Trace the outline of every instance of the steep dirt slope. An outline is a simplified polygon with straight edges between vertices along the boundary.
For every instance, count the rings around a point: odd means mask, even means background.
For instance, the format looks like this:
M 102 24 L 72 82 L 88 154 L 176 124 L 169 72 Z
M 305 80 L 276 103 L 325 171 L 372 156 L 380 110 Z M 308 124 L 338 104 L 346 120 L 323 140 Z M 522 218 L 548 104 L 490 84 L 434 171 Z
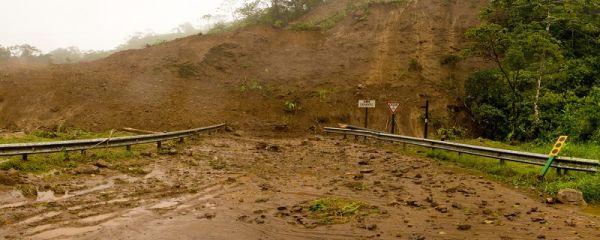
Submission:
M 400 117 L 401 133 L 412 135 L 421 135 L 420 107 L 427 98 L 431 99 L 437 123 L 453 124 L 465 120 L 465 113 L 448 114 L 448 109 L 459 110 L 460 87 L 466 75 L 480 64 L 471 60 L 462 62 L 454 67 L 440 65 L 441 58 L 449 54 L 457 54 L 464 41 L 463 37 L 465 29 L 476 24 L 479 11 L 488 2 L 484 0 L 465 1 L 459 0 L 415 0 L 402 3 L 377 3 L 363 9 L 348 8 L 346 17 L 333 28 L 324 32 L 284 30 L 267 27 L 255 27 L 229 33 L 204 36 L 194 36 L 143 49 L 120 52 L 100 61 L 71 65 L 57 65 L 31 70 L 0 68 L 0 128 L 74 127 L 97 130 L 128 126 L 133 127 L 164 130 L 190 127 L 224 121 L 250 130 L 295 128 L 302 131 L 314 126 L 339 122 L 358 124 L 363 114 L 356 106 L 357 99 L 372 98 L 379 100 L 377 108 L 371 116 L 372 127 L 382 129 L 386 127 L 387 113 L 384 101 L 391 99 L 402 101 Z M 339 10 L 350 1 L 337 1 L 306 16 L 307 21 L 313 18 L 325 18 Z

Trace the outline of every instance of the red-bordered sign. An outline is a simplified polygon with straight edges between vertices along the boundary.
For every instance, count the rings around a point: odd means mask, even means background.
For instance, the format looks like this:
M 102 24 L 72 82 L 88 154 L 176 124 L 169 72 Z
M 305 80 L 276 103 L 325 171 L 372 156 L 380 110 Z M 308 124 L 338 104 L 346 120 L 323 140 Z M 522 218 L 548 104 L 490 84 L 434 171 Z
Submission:
M 399 107 L 400 103 L 398 102 L 393 101 L 389 101 L 388 103 L 387 101 L 387 105 L 389 110 L 391 114 L 395 114 L 399 109 Z

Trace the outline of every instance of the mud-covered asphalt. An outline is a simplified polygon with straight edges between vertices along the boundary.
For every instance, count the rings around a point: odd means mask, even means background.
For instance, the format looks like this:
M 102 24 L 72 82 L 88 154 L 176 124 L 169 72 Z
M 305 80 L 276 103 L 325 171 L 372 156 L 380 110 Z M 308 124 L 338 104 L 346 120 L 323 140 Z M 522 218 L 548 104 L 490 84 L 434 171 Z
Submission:
M 599 218 L 557 205 L 546 205 L 542 199 L 458 169 L 441 165 L 434 160 L 402 156 L 401 147 L 385 143 L 344 140 L 335 136 L 296 138 L 251 137 L 242 135 L 225 134 L 202 138 L 179 146 L 169 155 L 153 154 L 116 164 L 94 163 L 89 166 L 80 166 L 78 171 L 57 171 L 39 176 L 10 173 L 37 188 L 37 198 L 26 198 L 13 186 L 0 186 L 0 239 L 600 239 Z M 365 202 L 377 209 L 375 213 L 354 218 L 349 223 L 326 225 L 311 217 L 308 205 L 314 200 L 324 197 L 338 197 Z

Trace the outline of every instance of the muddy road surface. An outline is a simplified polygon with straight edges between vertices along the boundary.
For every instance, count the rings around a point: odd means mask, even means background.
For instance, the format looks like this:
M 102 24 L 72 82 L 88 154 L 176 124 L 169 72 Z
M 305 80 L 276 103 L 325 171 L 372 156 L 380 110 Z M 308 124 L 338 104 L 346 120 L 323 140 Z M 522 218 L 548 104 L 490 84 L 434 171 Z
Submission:
M 397 146 L 373 142 L 367 143 L 341 139 L 334 136 L 302 138 L 258 138 L 228 134 L 202 138 L 177 147 L 170 155 L 148 155 L 118 164 L 92 163 L 70 172 L 53 172 L 40 176 L 7 173 L 37 188 L 36 197 L 26 197 L 13 186 L 0 186 L 0 239 L 600 239 L 598 218 L 554 205 L 547 205 L 537 196 L 523 193 L 476 175 L 438 164 L 433 160 L 403 156 Z M 334 208 L 326 202 L 332 200 L 344 203 L 330 215 L 324 213 Z

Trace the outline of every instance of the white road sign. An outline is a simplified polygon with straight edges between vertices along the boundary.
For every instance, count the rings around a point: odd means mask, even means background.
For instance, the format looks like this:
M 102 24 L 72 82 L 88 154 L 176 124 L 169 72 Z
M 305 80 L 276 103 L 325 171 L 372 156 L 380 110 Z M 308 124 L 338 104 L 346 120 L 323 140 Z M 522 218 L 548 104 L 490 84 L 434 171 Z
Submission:
M 400 103 L 398 102 L 387 102 L 387 104 L 391 114 L 395 114 L 397 111 L 399 107 Z
M 374 100 L 359 100 L 358 106 L 360 107 L 358 108 L 375 108 L 376 104 L 376 101 Z

